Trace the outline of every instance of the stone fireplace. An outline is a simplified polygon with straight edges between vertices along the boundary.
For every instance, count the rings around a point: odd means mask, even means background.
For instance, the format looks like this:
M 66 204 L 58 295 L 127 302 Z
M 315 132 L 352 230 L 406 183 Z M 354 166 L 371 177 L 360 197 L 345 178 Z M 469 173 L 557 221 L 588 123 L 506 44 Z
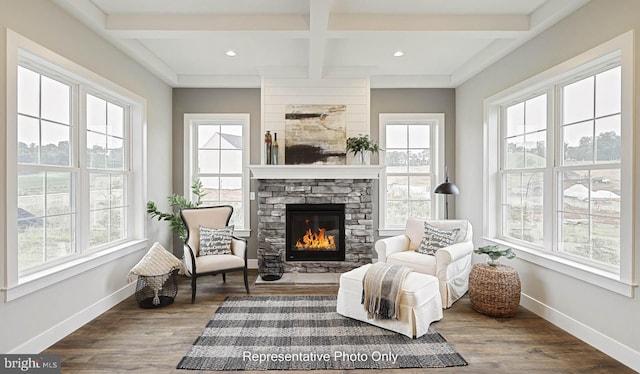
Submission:
M 325 166 L 305 167 L 280 165 L 278 166 L 252 166 L 253 179 L 257 180 L 258 220 L 258 260 L 264 255 L 279 255 L 283 261 L 285 272 L 341 273 L 371 262 L 373 251 L 373 185 L 378 176 L 380 168 L 376 166 Z M 316 217 L 303 214 L 297 216 L 297 222 L 301 227 L 292 236 L 307 236 L 307 241 L 323 237 L 328 242 L 332 242 L 326 237 L 331 236 L 337 252 L 327 242 L 322 249 L 302 251 L 294 249 L 299 238 L 287 238 L 287 215 L 304 206 Z M 340 237 L 341 223 L 335 221 L 335 212 L 339 211 L 341 216 L 343 208 L 344 237 Z M 304 252 L 301 257 L 291 256 L 291 252 Z M 340 245 L 344 245 L 344 258 L 339 252 Z M 300 239 L 304 247 L 304 239 Z M 307 244 L 311 246 L 320 244 Z

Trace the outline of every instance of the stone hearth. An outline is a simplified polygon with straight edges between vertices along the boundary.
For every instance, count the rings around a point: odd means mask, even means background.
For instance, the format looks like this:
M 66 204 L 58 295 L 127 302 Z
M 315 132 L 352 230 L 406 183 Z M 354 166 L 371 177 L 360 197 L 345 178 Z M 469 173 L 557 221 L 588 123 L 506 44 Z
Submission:
M 258 259 L 265 255 L 280 255 L 284 262 L 285 272 L 334 273 L 344 272 L 371 262 L 373 247 L 373 179 L 260 179 L 258 181 Z M 286 209 L 286 204 L 345 204 L 345 216 L 346 252 L 345 261 L 285 261 Z

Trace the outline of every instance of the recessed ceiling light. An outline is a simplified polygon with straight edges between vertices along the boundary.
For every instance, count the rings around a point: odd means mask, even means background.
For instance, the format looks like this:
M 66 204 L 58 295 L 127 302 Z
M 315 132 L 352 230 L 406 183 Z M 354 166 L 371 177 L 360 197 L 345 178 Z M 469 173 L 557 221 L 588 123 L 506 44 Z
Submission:
M 236 52 L 232 50 L 228 50 L 225 54 L 230 57 L 232 57 L 236 56 Z
M 400 57 L 404 55 L 404 52 L 399 50 L 395 52 L 394 51 L 393 56 L 397 57 Z

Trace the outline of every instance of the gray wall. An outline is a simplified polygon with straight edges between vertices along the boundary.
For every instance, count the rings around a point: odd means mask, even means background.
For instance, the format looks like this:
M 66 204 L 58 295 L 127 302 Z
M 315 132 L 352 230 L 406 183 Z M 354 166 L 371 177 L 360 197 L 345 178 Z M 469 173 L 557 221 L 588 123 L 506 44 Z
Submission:
M 379 140 L 379 113 L 445 113 L 445 162 L 449 169 L 450 176 L 455 175 L 456 165 L 455 155 L 456 113 L 455 90 L 446 88 L 420 89 L 408 88 L 410 89 L 371 89 L 371 134 L 374 139 Z M 455 219 L 455 198 L 451 198 L 449 202 L 450 217 Z M 378 204 L 374 204 L 374 227 L 378 228 Z M 378 201 L 377 189 L 374 201 Z M 377 163 L 377 158 L 373 158 L 372 163 Z M 452 178 L 452 182 L 457 182 Z
M 261 131 L 261 94 L 260 89 L 243 88 L 237 89 L 175 88 L 173 92 L 173 191 L 177 194 L 184 194 L 184 113 L 250 113 L 250 164 L 260 164 L 260 157 L 262 136 Z M 255 259 L 257 251 L 257 205 L 255 200 L 250 202 L 251 228 L 251 237 L 248 242 L 249 247 L 248 258 Z M 174 253 L 180 257 L 182 256 L 182 247 L 177 237 L 174 241 Z M 250 190 L 255 191 L 254 185 L 252 181 Z
M 173 188 L 175 193 L 183 194 L 183 146 L 184 122 L 183 117 L 185 113 L 250 113 L 251 121 L 250 127 L 251 141 L 251 164 L 259 164 L 262 138 L 260 127 L 261 119 L 261 89 L 219 89 L 175 88 L 173 92 Z M 378 113 L 445 113 L 445 128 L 446 158 L 451 174 L 455 173 L 455 89 L 371 89 L 371 134 L 374 139 L 378 140 Z M 248 256 L 251 260 L 257 257 L 257 206 L 255 201 L 251 201 L 251 234 Z M 182 250 L 178 239 L 174 243 L 174 253 L 180 255 Z M 377 211 L 374 210 L 374 228 L 377 227 Z M 252 181 L 250 190 L 255 191 L 255 185 Z M 377 202 L 377 190 L 373 200 Z M 373 158 L 372 163 L 376 164 L 378 160 Z
M 147 123 L 148 155 L 147 172 L 149 181 L 154 181 L 147 193 L 147 198 L 159 201 L 172 192 L 171 157 L 171 88 L 78 21 L 47 0 L 0 0 L 0 68 L 3 78 L 6 70 L 6 37 L 5 28 L 9 28 L 64 57 L 147 99 Z M 127 288 L 127 273 L 142 257 L 145 251 L 140 251 L 103 265 L 18 299 L 5 303 L 3 294 L 0 303 L 0 353 L 5 353 L 21 346 L 30 348 L 31 352 L 38 347 L 77 327 L 86 318 L 92 318 L 92 313 L 110 307 L 119 291 Z M 6 163 L 4 147 L 6 134 L 6 79 L 0 80 L 0 122 L 0 211 L 0 287 L 4 286 L 5 254 L 7 250 L 5 232 Z M 170 245 L 170 232 L 165 226 L 149 224 L 147 233 L 150 243 L 158 241 L 165 245 Z
M 470 219 L 474 227 L 476 245 L 480 244 L 484 225 L 483 196 L 483 100 L 530 77 L 546 70 L 631 29 L 640 29 L 640 2 L 636 0 L 594 0 L 456 89 L 457 120 L 456 151 L 457 169 L 455 181 L 464 193 L 457 197 L 457 216 Z M 608 353 L 621 361 L 625 356 L 627 365 L 635 359 L 635 370 L 640 370 L 640 323 L 640 297 L 629 298 L 517 258 L 509 262 L 521 273 L 523 298 L 530 300 L 549 319 L 565 328 L 575 328 L 573 333 L 604 350 L 611 349 Z M 640 84 L 639 38 L 636 33 L 636 72 L 635 123 L 640 120 L 637 91 Z M 635 236 L 635 270 L 636 282 L 640 273 L 640 236 Z M 634 210 L 636 219 L 634 232 L 640 232 L 640 202 L 636 194 Z M 636 187 L 640 181 L 640 162 L 636 151 L 635 168 Z M 640 140 L 640 130 L 635 125 L 635 144 Z

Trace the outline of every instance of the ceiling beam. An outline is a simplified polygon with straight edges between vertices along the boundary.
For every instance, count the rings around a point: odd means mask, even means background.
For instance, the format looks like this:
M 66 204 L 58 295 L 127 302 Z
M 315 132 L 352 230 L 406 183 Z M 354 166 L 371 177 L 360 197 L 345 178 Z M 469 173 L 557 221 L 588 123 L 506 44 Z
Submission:
M 528 16 L 518 15 L 397 15 L 371 14 L 330 14 L 330 0 L 310 0 L 310 19 L 298 14 L 241 15 L 180 15 L 116 14 L 104 16 L 104 29 L 119 38 L 140 39 L 176 39 L 196 36 L 207 32 L 226 33 L 237 35 L 239 31 L 254 35 L 260 34 L 271 37 L 307 38 L 312 31 L 322 39 L 327 37 L 332 38 L 366 36 L 370 37 L 377 32 L 381 34 L 390 32 L 425 33 L 462 34 L 479 38 L 496 37 L 501 38 L 518 37 L 530 29 L 530 20 Z
M 296 14 L 238 15 L 207 14 L 203 15 L 179 14 L 114 14 L 106 16 L 105 27 L 108 31 L 210 31 L 308 31 L 308 23 L 305 16 Z
M 382 38 L 415 37 L 453 37 L 477 39 L 503 39 L 507 38 L 512 39 L 518 38 L 526 34 L 529 31 L 503 30 L 484 30 L 480 31 L 476 30 L 394 30 L 390 31 L 378 30 L 329 30 L 327 33 L 327 39 L 355 38 Z
M 591 1 L 592 0 L 548 0 L 538 8 L 530 15 L 532 32 L 533 30 L 536 35 L 567 16 Z
M 310 0 L 309 29 L 309 57 L 308 66 L 310 79 L 318 79 L 322 77 L 327 39 L 327 34 L 331 10 L 332 0 Z
M 513 31 L 517 32 L 528 31 L 530 27 L 530 18 L 526 15 L 493 15 L 489 14 L 473 15 L 429 14 L 414 15 L 382 14 L 351 14 L 339 13 L 332 14 L 329 26 L 330 31 L 456 31 L 467 32 L 490 31 Z
M 450 75 L 378 75 L 370 77 L 370 87 L 373 88 L 453 88 Z
M 173 87 L 198 88 L 223 87 L 246 88 L 260 88 L 261 82 L 261 77 L 257 75 L 179 75 L 177 84 Z
M 295 30 L 291 31 L 287 30 L 211 30 L 155 30 L 147 29 L 145 30 L 108 30 L 107 33 L 112 36 L 123 39 L 156 40 L 173 40 L 182 39 L 205 38 L 210 36 L 223 37 L 236 37 L 241 36 L 262 39 L 268 38 L 273 39 L 305 39 L 309 37 L 309 30 Z

